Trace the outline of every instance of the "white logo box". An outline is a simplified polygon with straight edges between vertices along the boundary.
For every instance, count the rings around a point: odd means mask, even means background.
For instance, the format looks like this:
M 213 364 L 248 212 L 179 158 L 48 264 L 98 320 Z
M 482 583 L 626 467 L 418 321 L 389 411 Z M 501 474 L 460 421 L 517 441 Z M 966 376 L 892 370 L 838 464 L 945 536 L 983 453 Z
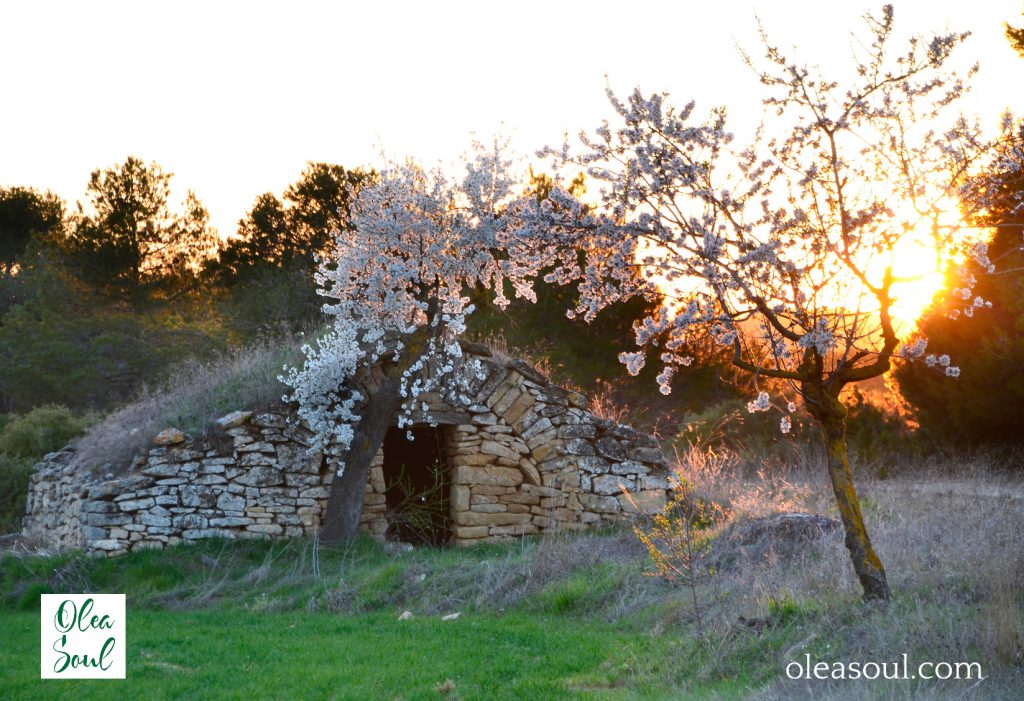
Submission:
M 124 594 L 43 594 L 41 598 L 40 670 L 42 679 L 125 679 L 126 641 L 125 626 L 126 610 Z

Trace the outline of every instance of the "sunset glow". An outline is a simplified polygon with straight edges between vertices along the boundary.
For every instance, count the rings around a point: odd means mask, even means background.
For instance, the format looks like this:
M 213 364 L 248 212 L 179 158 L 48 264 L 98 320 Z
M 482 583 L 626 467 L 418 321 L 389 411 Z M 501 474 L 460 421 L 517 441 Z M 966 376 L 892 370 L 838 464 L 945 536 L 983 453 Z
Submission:
M 71 203 L 82 198 L 89 173 L 133 155 L 175 174 L 176 201 L 193 188 L 222 235 L 228 235 L 261 192 L 280 192 L 312 159 L 352 166 L 380 164 L 379 149 L 394 157 L 453 162 L 467 146 L 470 132 L 485 136 L 503 129 L 524 157 L 607 114 L 603 88 L 666 90 L 681 104 L 694 98 L 702 109 L 725 103 L 738 134 L 755 129 L 761 114 L 757 80 L 736 52 L 739 45 L 759 57 L 756 15 L 779 44 L 803 61 L 842 71 L 856 47 L 849 34 L 866 11 L 877 11 L 882 3 L 874 0 L 828 4 L 806 0 L 778 3 L 731 0 L 704 4 L 638 1 L 626 13 L 618 3 L 517 3 L 514 7 L 462 2 L 365 4 L 297 2 L 210 3 L 50 2 L 8 3 L 0 13 L 0 60 L 6 68 L 4 128 L 0 133 L 0 184 L 51 189 Z M 992 124 L 1004 108 L 1024 109 L 1024 92 L 1005 88 L 1019 83 L 1024 67 L 1002 36 L 1004 22 L 1020 15 L 1020 0 L 985 2 L 896 2 L 899 37 L 952 30 L 973 32 L 958 59 L 982 64 L 965 107 Z M 534 51 L 524 39 L 536 34 L 541 20 L 560 35 Z

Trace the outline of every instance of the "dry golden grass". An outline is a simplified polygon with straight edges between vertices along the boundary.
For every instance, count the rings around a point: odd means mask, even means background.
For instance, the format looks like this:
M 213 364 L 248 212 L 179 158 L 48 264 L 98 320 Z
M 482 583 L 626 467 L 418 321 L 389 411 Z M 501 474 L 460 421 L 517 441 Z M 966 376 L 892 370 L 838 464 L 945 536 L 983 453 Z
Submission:
M 742 558 L 707 579 L 710 614 L 716 615 L 722 650 L 708 665 L 708 675 L 724 672 L 720 660 L 732 659 L 748 634 L 735 624 L 742 619 L 772 625 L 773 618 L 790 616 L 801 630 L 779 655 L 779 681 L 760 691 L 757 698 L 888 698 L 1021 698 L 1024 693 L 1024 487 L 1014 456 L 977 455 L 925 459 L 888 471 L 900 476 L 882 481 L 860 473 L 857 482 L 869 533 L 887 571 L 894 599 L 887 608 L 871 608 L 859 602 L 860 591 L 840 531 L 795 553 L 790 551 L 752 561 Z M 837 517 L 823 467 L 810 456 L 787 464 L 770 465 L 756 458 L 694 451 L 680 457 L 680 472 L 703 495 L 731 506 L 733 520 L 798 509 Z M 783 676 L 783 665 L 806 654 L 823 661 L 890 661 L 906 653 L 911 661 L 980 662 L 987 679 L 982 682 L 791 682 Z

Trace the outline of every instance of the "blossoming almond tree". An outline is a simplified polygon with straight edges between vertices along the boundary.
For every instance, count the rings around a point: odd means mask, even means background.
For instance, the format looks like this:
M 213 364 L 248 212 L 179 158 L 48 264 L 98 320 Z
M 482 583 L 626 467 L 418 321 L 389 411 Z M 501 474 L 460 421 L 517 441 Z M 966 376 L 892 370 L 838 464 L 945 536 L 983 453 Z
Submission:
M 462 364 L 458 335 L 465 329 L 465 316 L 473 311 L 464 291 L 474 285 L 494 290 L 498 304 L 504 304 L 503 282 L 510 274 L 518 294 L 530 297 L 532 292 L 521 268 L 502 254 L 506 232 L 501 213 L 514 185 L 498 141 L 489 152 L 478 146 L 462 183 L 454 183 L 440 171 L 429 171 L 413 163 L 393 164 L 382 171 L 371 184 L 362 186 L 353 207 L 351 230 L 336 232 L 333 255 L 321 266 L 317 278 L 321 293 L 329 300 L 323 308 L 332 319 L 329 331 L 305 349 L 305 366 L 290 369 L 282 379 L 293 389 L 288 399 L 297 402 L 300 416 L 309 423 L 321 447 L 334 443 L 344 452 L 337 477 L 333 480 L 320 539 L 330 542 L 353 537 L 358 527 L 369 464 L 379 450 L 390 425 L 411 426 L 413 411 L 426 408 L 421 395 L 434 390 L 456 405 L 468 405 L 466 368 Z M 377 392 L 365 397 L 352 381 L 357 373 L 378 365 L 383 372 Z
M 884 566 L 871 544 L 854 486 L 845 437 L 847 411 L 839 397 L 844 387 L 888 373 L 896 355 L 923 356 L 924 340 L 901 346 L 899 324 L 893 312 L 914 281 L 942 269 L 955 253 L 968 254 L 987 264 L 984 242 L 967 240 L 957 207 L 957 190 L 986 149 L 976 125 L 946 116 L 966 88 L 964 81 L 944 64 L 965 35 L 938 36 L 927 42 L 915 40 L 894 60 L 890 59 L 891 6 L 867 20 L 872 36 L 859 54 L 855 78 L 844 87 L 792 63 L 765 38 L 767 65 L 758 73 L 766 90 L 766 124 L 749 145 L 738 149 L 726 128 L 726 111 L 718 108 L 701 122 L 692 102 L 681 109 L 668 105 L 665 94 L 643 95 L 638 89 L 624 103 L 608 92 L 621 123 L 581 135 L 582 151 L 546 149 L 559 165 L 584 166 L 591 178 L 603 183 L 600 208 L 592 212 L 558 188 L 541 204 L 523 203 L 520 256 L 539 268 L 553 266 L 552 281 L 578 281 L 580 296 L 573 313 L 590 318 L 607 305 L 632 295 L 664 292 L 670 302 L 635 324 L 637 345 L 660 345 L 663 368 L 658 379 L 664 394 L 677 367 L 691 363 L 686 344 L 702 332 L 731 348 L 733 364 L 760 379 L 792 383 L 821 430 L 827 450 L 827 469 L 846 534 L 846 544 L 866 599 L 890 598 Z M 629 351 L 619 356 L 631 373 L 638 373 L 646 355 Z M 765 390 L 747 406 L 751 412 L 770 410 L 774 401 Z M 795 406 L 780 404 L 780 430 L 788 431 Z M 957 375 L 947 359 L 929 359 L 948 375 Z M 574 251 L 588 250 L 582 267 Z M 926 271 L 905 262 L 924 260 Z M 973 306 L 969 288 L 961 298 Z

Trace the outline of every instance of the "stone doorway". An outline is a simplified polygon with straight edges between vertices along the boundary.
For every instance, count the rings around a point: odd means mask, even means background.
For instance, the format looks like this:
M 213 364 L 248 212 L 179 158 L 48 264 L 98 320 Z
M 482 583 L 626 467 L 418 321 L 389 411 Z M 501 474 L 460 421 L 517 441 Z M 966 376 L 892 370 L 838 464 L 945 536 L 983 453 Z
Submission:
M 450 472 L 444 448 L 445 438 L 443 427 L 416 426 L 411 429 L 413 440 L 408 439 L 406 429 L 390 428 L 383 444 L 383 472 L 385 487 L 387 532 L 387 540 L 438 547 L 446 545 L 451 537 L 452 529 L 449 494 L 451 490 Z

